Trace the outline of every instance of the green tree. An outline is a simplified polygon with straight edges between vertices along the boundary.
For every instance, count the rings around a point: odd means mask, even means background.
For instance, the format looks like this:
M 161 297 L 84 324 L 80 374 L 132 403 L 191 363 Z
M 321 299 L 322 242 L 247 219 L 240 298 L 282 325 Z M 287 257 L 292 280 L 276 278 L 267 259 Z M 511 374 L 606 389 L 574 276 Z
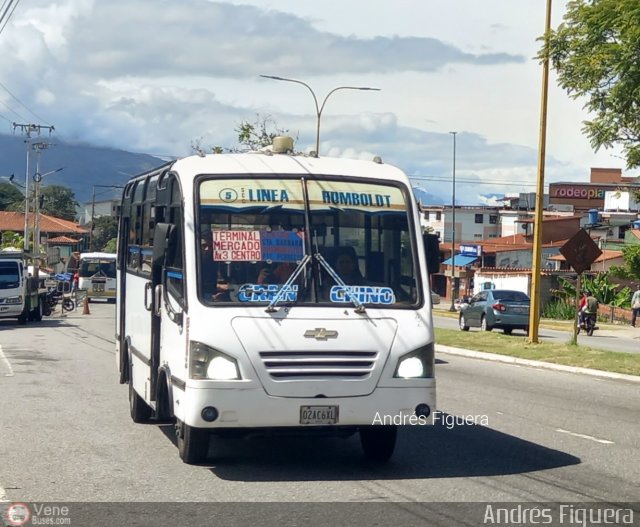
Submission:
M 15 206 L 15 210 L 24 210 L 24 195 L 12 184 L 2 182 L 4 183 L 0 183 L 0 210 L 12 210 Z
M 117 218 L 110 216 L 102 216 L 94 219 L 94 224 L 92 242 L 92 249 L 99 251 L 102 251 L 110 240 L 117 238 L 118 230 L 118 223 Z
M 583 130 L 589 138 L 592 146 L 596 151 L 602 147 L 610 148 L 617 144 L 623 148 L 628 168 L 640 167 L 640 62 L 639 58 L 640 42 L 640 2 L 636 0 L 569 0 L 563 21 L 556 30 L 551 32 L 548 42 L 550 63 L 558 74 L 558 83 L 573 99 L 586 98 L 585 108 L 593 115 L 592 120 L 585 121 Z M 539 59 L 545 55 L 545 47 L 539 52 Z
M 104 247 L 104 252 L 115 253 L 117 249 L 117 238 L 113 238 L 108 241 Z
M 48 215 L 72 221 L 74 221 L 77 214 L 76 209 L 78 205 L 73 191 L 65 186 L 57 185 L 51 185 L 49 186 L 41 187 L 40 192 L 42 204 L 40 208 L 41 212 Z
M 274 137 L 288 134 L 288 130 L 279 128 L 274 119 L 270 115 L 262 116 L 256 113 L 256 118 L 254 122 L 244 120 L 234 129 L 238 134 L 238 141 L 241 148 L 252 150 L 257 150 L 272 144 Z
M 632 245 L 625 245 L 622 249 L 624 261 L 624 266 L 612 266 L 611 273 L 615 276 L 628 279 L 640 279 L 640 245 L 636 244 Z
M 2 233 L 0 248 L 6 248 L 10 247 L 23 249 L 24 243 L 23 234 L 12 232 L 14 231 L 6 231 Z
M 609 278 L 609 272 L 605 272 L 592 275 L 583 274 L 581 278 L 581 286 L 583 290 L 587 290 L 602 304 L 618 306 L 622 306 L 629 303 L 630 293 L 630 289 L 627 287 L 620 288 L 619 285 L 610 283 Z M 566 302 L 573 302 L 576 297 L 576 283 L 560 277 L 560 289 L 552 291 L 556 297 Z
M 213 146 L 208 149 L 211 153 L 218 154 L 229 152 L 255 151 L 272 144 L 274 137 L 288 134 L 289 130 L 280 128 L 274 119 L 269 115 L 262 115 L 258 113 L 254 121 L 250 122 L 246 120 L 242 120 L 234 130 L 238 135 L 238 145 L 230 148 L 226 148 L 219 146 Z M 205 153 L 207 149 L 202 145 L 203 139 L 199 138 L 191 141 L 191 148 L 192 152 L 201 154 Z

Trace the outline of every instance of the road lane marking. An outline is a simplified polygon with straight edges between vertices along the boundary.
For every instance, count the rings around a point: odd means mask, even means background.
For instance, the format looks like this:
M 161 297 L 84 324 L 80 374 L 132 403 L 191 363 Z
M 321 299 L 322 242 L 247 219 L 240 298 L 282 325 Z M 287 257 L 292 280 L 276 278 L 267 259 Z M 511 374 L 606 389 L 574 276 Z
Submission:
M 9 373 L 6 373 L 5 376 L 9 377 L 14 376 L 14 372 L 13 371 L 10 363 L 6 356 L 5 357 L 1 344 L 0 347 L 0 361 L 4 363 L 6 366 Z
M 557 432 L 563 433 L 577 437 L 594 441 L 603 444 L 614 444 L 614 442 L 609 440 L 604 439 L 600 439 L 589 435 L 577 433 L 569 431 L 562 429 L 556 429 Z
M 4 489 L 0 486 L 0 503 L 7 502 L 8 502 L 7 494 L 6 493 Z

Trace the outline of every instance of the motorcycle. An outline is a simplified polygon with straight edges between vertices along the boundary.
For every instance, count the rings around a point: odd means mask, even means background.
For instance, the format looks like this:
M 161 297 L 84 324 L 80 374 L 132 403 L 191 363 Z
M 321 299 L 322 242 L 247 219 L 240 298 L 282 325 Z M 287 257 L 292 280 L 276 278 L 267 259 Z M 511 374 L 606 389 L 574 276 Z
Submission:
M 47 291 L 44 314 L 50 316 L 53 312 L 55 307 L 59 302 L 61 305 L 62 311 L 72 311 L 76 309 L 76 304 L 71 297 L 72 277 L 74 276 L 68 272 L 63 274 L 56 274 L 55 277 L 58 282 L 57 286 L 51 288 Z
M 62 292 L 56 290 L 48 292 L 47 297 L 48 302 L 51 312 L 59 302 L 61 302 L 62 310 L 65 311 L 72 311 L 76 309 L 76 305 L 73 299 L 66 295 Z
M 592 336 L 594 331 L 594 330 L 598 329 L 596 325 L 596 314 L 585 314 L 581 319 L 578 326 L 577 333 L 579 334 L 581 330 L 585 331 L 588 336 Z

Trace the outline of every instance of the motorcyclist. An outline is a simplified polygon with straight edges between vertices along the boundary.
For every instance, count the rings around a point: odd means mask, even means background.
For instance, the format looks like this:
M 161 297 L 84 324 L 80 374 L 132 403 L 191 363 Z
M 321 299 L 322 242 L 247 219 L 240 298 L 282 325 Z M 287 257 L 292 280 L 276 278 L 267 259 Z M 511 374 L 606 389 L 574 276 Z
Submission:
M 586 300 L 581 304 L 580 317 L 580 323 L 582 327 L 584 325 L 588 316 L 592 316 L 597 320 L 597 314 L 599 303 L 597 299 L 588 291 L 586 293 Z

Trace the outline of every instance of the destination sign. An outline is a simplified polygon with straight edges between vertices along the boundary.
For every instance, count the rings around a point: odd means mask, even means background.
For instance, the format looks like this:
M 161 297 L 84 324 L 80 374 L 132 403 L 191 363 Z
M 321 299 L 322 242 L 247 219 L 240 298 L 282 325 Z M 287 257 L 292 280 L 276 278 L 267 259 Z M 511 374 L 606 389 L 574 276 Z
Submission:
M 200 186 L 200 199 L 203 206 L 212 206 L 227 209 L 254 209 L 258 207 L 277 207 L 288 209 L 304 210 L 304 197 L 300 180 L 275 180 L 271 179 L 227 180 L 206 180 Z
M 370 213 L 381 213 L 406 211 L 407 207 L 404 195 L 399 188 L 390 186 L 365 183 L 359 183 L 339 181 L 320 181 L 314 180 L 308 182 L 310 205 L 312 211 L 320 209 L 329 209 L 358 210 Z
M 202 206 L 236 210 L 262 210 L 277 207 L 283 210 L 303 211 L 305 202 L 301 180 L 273 179 L 237 180 L 225 180 L 206 180 L 200 186 L 200 199 Z M 345 210 L 357 210 L 368 213 L 382 213 L 406 211 L 407 205 L 404 193 L 397 186 L 329 180 L 307 180 L 307 186 L 311 211 L 340 209 Z
M 303 233 L 291 231 L 227 230 L 213 230 L 212 234 L 213 244 L 213 260 L 229 262 L 234 261 L 266 261 L 295 263 L 304 257 Z

